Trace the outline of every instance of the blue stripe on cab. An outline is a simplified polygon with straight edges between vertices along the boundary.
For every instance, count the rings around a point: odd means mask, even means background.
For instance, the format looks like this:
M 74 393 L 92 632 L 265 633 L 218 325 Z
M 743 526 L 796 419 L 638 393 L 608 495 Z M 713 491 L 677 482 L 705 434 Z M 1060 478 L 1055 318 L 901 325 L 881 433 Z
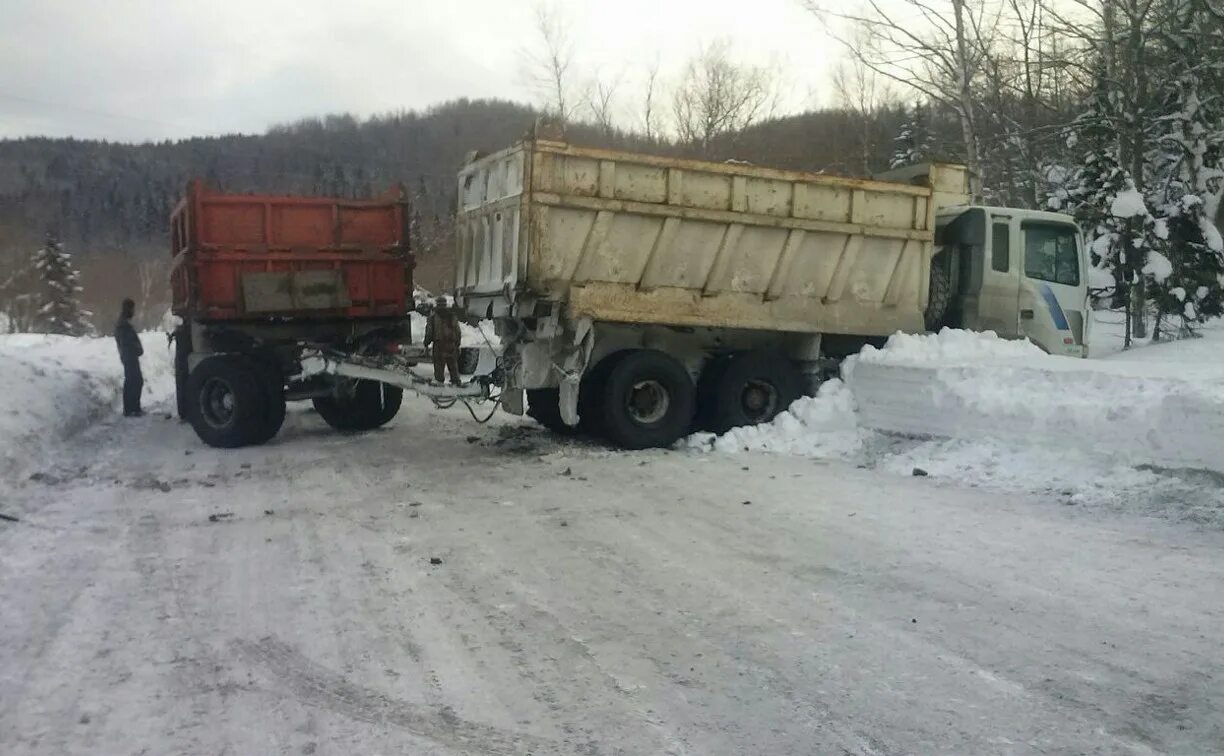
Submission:
M 1047 305 L 1057 329 L 1064 331 L 1070 330 L 1069 324 L 1056 296 L 1048 284 L 1042 283 L 1040 286 L 1040 292 Z

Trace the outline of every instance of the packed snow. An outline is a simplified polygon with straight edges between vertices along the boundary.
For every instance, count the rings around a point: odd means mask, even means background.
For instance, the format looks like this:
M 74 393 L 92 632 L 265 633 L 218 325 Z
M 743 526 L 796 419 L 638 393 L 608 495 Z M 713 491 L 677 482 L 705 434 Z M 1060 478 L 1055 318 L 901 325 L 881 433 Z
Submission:
M 1147 254 L 1147 260 L 1142 269 L 1143 273 L 1149 275 L 1158 283 L 1163 282 L 1169 278 L 1173 272 L 1172 264 L 1166 256 L 1159 252 L 1154 250 L 1149 250 Z
M 0 749 L 7 756 L 84 754 L 429 754 L 437 756 L 614 754 L 1209 753 L 1224 727 L 1224 661 L 1219 652 L 1224 532 L 1118 516 L 1041 497 L 1001 493 L 778 454 L 614 453 L 499 414 L 488 426 L 408 398 L 399 416 L 378 433 L 334 434 L 314 412 L 291 410 L 282 434 L 267 446 L 235 450 L 207 449 L 184 424 L 156 415 L 131 423 L 113 417 L 69 441 L 64 454 L 80 467 L 61 479 L 32 481 L 0 508 L 21 522 L 0 521 Z
M 1149 214 L 1143 196 L 1132 184 L 1117 194 L 1111 204 L 1110 213 L 1114 216 L 1120 218 L 1142 217 Z
M 1200 227 L 1204 236 L 1205 242 L 1210 250 L 1220 253 L 1224 253 L 1224 237 L 1214 223 L 1208 218 L 1204 216 L 1200 221 Z
M 3 497 L 0 548 L 0 751 L 7 753 L 490 753 L 989 753 L 1005 750 L 1207 753 L 1224 726 L 1224 666 L 1213 629 L 1224 620 L 1216 598 L 1224 573 L 1224 537 L 1219 524 L 1219 475 L 1132 464 L 1093 447 L 1112 407 L 1091 393 L 1150 384 L 1156 407 L 1174 378 L 1193 385 L 1193 397 L 1223 380 L 1220 335 L 1117 352 L 1112 323 L 1097 323 L 1093 361 L 1047 358 L 1027 344 L 956 332 L 894 339 L 767 426 L 689 442 L 711 453 L 619 452 L 547 433 L 530 421 L 496 415 L 487 426 L 409 396 L 400 415 L 379 433 L 335 434 L 312 412 L 292 408 L 280 436 L 264 447 L 210 450 L 170 414 L 169 352 L 162 335 L 145 334 L 148 417 L 131 422 L 117 416 L 119 370 L 112 340 L 14 336 L 0 341 L 0 356 L 13 380 L 0 391 L 6 450 L 19 444 L 27 458 L 20 483 Z M 1034 422 L 1025 406 L 1056 395 L 1075 415 L 1074 444 L 1027 446 L 997 428 L 980 437 L 916 438 L 877 430 L 864 421 L 863 380 L 936 374 L 946 367 L 950 415 Z M 55 424 L 87 428 L 65 439 Z

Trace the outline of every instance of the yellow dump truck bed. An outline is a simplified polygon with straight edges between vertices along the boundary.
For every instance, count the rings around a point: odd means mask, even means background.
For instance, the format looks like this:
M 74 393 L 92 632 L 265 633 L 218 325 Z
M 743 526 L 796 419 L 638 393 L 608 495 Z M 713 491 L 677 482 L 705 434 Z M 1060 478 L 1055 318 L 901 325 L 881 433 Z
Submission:
M 936 206 L 963 202 L 964 171 L 956 166 L 933 166 L 921 186 L 780 170 L 739 163 L 714 163 L 570 146 L 536 139 L 469 163 L 459 174 L 457 286 L 479 308 L 490 299 L 550 301 L 563 303 L 569 317 L 618 322 L 871 335 L 923 329 Z

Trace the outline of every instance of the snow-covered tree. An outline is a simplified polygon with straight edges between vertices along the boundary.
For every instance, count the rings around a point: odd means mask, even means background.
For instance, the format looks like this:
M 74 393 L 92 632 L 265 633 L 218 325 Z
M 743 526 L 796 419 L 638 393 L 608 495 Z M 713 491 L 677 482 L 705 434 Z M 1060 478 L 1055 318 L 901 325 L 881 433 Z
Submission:
M 1079 165 L 1069 170 L 1060 171 L 1051 176 L 1047 206 L 1051 209 L 1073 215 L 1084 232 L 1090 251 L 1090 261 L 1093 267 L 1106 272 L 1114 282 L 1116 307 L 1125 303 L 1123 261 L 1118 253 L 1123 225 L 1111 212 L 1115 198 L 1133 182 L 1119 163 L 1116 134 L 1109 123 L 1107 97 L 1099 86 L 1091 106 L 1077 117 L 1066 135 L 1068 150 L 1082 155 Z
M 1174 270 L 1168 258 L 1160 251 L 1168 237 L 1167 226 L 1163 220 L 1158 220 L 1150 213 L 1143 196 L 1128 176 L 1125 188 L 1116 194 L 1111 202 L 1109 226 L 1115 230 L 1096 240 L 1093 252 L 1104 255 L 1104 260 L 1123 284 L 1120 289 L 1127 314 L 1124 347 L 1130 348 L 1133 337 L 1141 337 L 1142 314 L 1147 304 L 1148 288 L 1164 286 Z
M 39 277 L 39 301 L 35 317 L 35 330 L 42 332 L 77 336 L 87 334 L 92 330 L 89 320 L 92 314 L 82 308 L 79 298 L 82 288 L 79 282 L 79 274 L 70 255 L 54 235 L 49 233 L 43 247 L 36 252 L 34 258 L 34 267 Z
M 921 163 L 930 159 L 933 145 L 933 138 L 929 127 L 930 119 L 928 108 L 921 103 L 916 103 L 912 109 L 906 109 L 905 118 L 897 135 L 893 140 L 894 150 L 889 165 L 891 169 Z
M 1177 330 L 1183 336 L 1209 317 L 1224 315 L 1224 243 L 1214 221 L 1224 187 L 1224 42 L 1220 37 L 1224 19 L 1217 19 L 1203 0 L 1164 0 L 1160 17 L 1165 61 L 1162 112 L 1153 127 L 1156 148 L 1150 200 L 1169 230 L 1165 247 L 1171 270 L 1169 277 L 1153 286 L 1152 297 L 1158 312 L 1155 337 L 1159 339 L 1161 323 L 1165 318 L 1179 324 Z M 1206 28 L 1216 28 L 1216 35 L 1204 34 Z

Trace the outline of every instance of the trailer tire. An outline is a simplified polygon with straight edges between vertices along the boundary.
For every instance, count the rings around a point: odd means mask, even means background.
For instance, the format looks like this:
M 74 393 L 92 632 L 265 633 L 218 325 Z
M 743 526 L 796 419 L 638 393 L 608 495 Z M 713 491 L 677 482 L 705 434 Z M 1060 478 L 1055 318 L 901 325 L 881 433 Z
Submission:
M 278 365 L 268 360 L 261 360 L 254 363 L 265 396 L 266 408 L 264 423 L 252 441 L 252 444 L 264 444 L 276 436 L 282 427 L 286 416 L 286 404 L 283 375 Z
M 188 375 L 187 388 L 189 419 L 197 435 L 208 445 L 219 448 L 236 448 L 255 442 L 267 423 L 267 396 L 256 368 L 247 359 L 234 355 L 219 355 L 204 360 Z
M 924 314 L 924 325 L 927 331 L 936 332 L 947 324 L 955 295 L 953 254 L 949 251 L 939 253 L 932 258 L 930 268 L 928 304 Z
M 189 359 L 192 350 L 190 325 L 184 324 L 176 328 L 173 335 L 174 343 L 174 370 L 177 413 L 180 420 L 188 421 L 190 404 L 188 393 Z
M 370 414 L 366 430 L 380 427 L 391 421 L 398 413 L 402 405 L 403 389 L 398 387 L 380 383 L 374 383 L 370 398 L 367 399 Z
M 776 353 L 760 351 L 734 353 L 726 360 L 711 366 L 715 371 L 709 382 L 707 414 L 710 419 L 710 429 L 717 433 L 724 433 L 732 428 L 769 422 L 781 412 L 786 410 L 802 393 L 802 377 L 792 361 Z
M 680 363 L 668 355 L 654 350 L 638 350 L 624 353 L 610 367 L 603 393 L 603 421 L 604 431 L 609 440 L 626 449 L 639 449 L 669 446 L 687 432 L 693 419 L 695 403 L 695 388 L 687 371 Z
M 317 397 L 313 400 L 314 407 L 327 424 L 338 430 L 349 431 L 365 431 L 374 429 L 388 423 L 398 412 L 402 403 L 402 389 L 375 381 L 361 379 L 356 382 L 351 396 L 336 395 Z

